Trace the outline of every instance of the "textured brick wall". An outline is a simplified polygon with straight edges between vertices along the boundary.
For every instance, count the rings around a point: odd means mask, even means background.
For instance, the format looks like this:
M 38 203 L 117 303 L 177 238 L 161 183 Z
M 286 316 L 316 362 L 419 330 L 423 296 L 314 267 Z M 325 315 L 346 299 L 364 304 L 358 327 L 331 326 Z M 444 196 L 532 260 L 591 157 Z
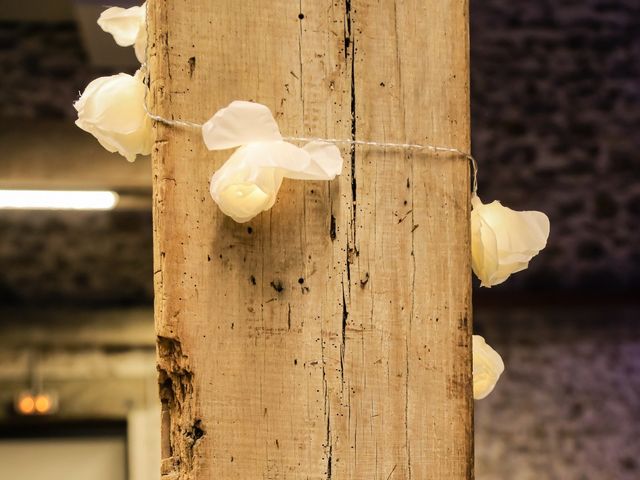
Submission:
M 88 64 L 75 23 L 33 24 L 0 22 L 0 69 L 3 73 L 0 77 L 0 116 L 12 118 L 30 118 L 45 117 L 71 120 L 76 118 L 72 104 L 77 98 L 80 91 L 95 77 L 113 73 L 109 71 L 92 67 Z
M 527 1 L 480 0 L 471 2 L 473 147 L 480 164 L 480 194 L 488 200 L 496 198 L 517 209 L 541 209 L 549 215 L 552 227 L 549 247 L 533 261 L 529 271 L 515 276 L 501 288 L 629 288 L 640 283 L 640 117 L 640 3 L 636 0 L 545 0 Z
M 636 480 L 640 478 L 640 351 L 640 306 L 622 307 L 612 305 L 597 307 L 592 305 L 580 308 L 572 307 L 476 309 L 476 327 L 503 356 L 506 370 L 493 393 L 486 399 L 476 402 L 476 480 Z
M 100 305 L 150 303 L 153 297 L 152 272 L 152 236 L 151 213 L 147 211 L 116 211 L 107 213 L 97 212 L 0 212 L 0 304 L 25 303 L 89 304 Z

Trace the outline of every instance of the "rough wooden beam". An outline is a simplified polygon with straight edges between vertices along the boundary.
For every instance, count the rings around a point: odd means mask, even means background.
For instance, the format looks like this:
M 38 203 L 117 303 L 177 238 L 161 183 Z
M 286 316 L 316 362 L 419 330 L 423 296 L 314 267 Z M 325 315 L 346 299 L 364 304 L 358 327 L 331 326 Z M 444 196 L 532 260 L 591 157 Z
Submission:
M 205 150 L 199 131 L 158 125 L 153 161 L 154 181 L 156 320 L 163 415 L 163 473 L 166 479 L 412 479 L 472 479 L 472 415 L 470 341 L 469 182 L 467 161 L 461 157 L 391 148 L 342 148 L 346 162 L 342 177 L 331 183 L 285 181 L 275 208 L 242 226 L 223 216 L 208 196 L 208 179 L 230 153 L 212 153 Z M 371 0 L 237 2 L 232 0 L 176 2 L 154 0 L 150 2 L 151 86 L 155 112 L 166 117 L 202 122 L 233 99 L 256 100 L 273 109 L 284 134 L 448 145 L 469 149 L 468 21 L 466 0 L 418 0 L 378 2 Z

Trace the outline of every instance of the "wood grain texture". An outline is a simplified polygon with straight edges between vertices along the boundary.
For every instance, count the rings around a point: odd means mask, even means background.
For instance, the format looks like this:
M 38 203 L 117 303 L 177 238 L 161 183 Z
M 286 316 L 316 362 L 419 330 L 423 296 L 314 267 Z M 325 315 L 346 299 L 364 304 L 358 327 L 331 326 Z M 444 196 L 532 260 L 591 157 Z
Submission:
M 208 195 L 208 180 L 231 152 L 207 152 L 198 131 L 157 125 L 153 157 L 154 187 L 156 321 L 163 416 L 163 479 L 355 479 L 472 479 L 471 320 L 470 307 L 469 176 L 467 160 L 450 155 L 366 147 L 344 148 L 345 170 L 334 182 L 285 181 L 274 208 L 242 226 L 223 216 Z M 234 99 L 255 100 L 272 108 L 284 134 L 401 142 L 426 142 L 469 149 L 468 21 L 466 0 L 316 0 L 312 1 L 152 0 L 150 4 L 150 60 L 153 109 L 165 117 L 202 122 Z

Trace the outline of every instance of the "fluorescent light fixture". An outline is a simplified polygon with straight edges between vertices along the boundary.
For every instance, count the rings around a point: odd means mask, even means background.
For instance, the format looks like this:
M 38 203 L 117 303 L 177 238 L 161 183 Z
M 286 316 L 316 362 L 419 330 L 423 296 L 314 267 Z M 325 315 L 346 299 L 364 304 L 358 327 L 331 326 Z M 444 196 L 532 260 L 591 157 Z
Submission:
M 109 210 L 114 208 L 118 202 L 119 197 L 117 193 L 110 191 L 73 191 L 51 190 L 0 190 L 0 209 L 32 209 L 55 210 Z

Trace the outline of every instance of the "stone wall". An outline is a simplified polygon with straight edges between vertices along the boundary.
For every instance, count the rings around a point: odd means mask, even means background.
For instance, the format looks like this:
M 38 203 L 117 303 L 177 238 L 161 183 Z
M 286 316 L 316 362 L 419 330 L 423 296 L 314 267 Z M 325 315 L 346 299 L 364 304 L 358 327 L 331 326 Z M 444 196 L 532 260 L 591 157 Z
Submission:
M 153 298 L 151 211 L 146 210 L 115 210 L 111 212 L 62 212 L 58 211 L 0 212 L 0 304 L 38 303 L 88 305 L 149 304 Z
M 572 288 L 610 290 L 638 286 L 640 278 L 640 124 L 640 3 L 635 0 L 545 0 L 527 1 L 483 0 L 471 2 L 473 150 L 480 164 L 480 194 L 485 200 L 499 199 L 516 209 L 537 209 L 545 211 L 551 219 L 551 235 L 548 248 L 532 262 L 529 271 L 516 275 L 501 288 L 510 290 L 531 288 L 542 289 Z
M 608 306 L 559 307 L 475 308 L 475 327 L 504 358 L 506 369 L 495 390 L 486 399 L 475 402 L 476 479 L 481 480 L 636 480 L 640 477 L 640 331 L 638 324 L 640 309 L 638 305 L 622 307 L 613 304 Z

